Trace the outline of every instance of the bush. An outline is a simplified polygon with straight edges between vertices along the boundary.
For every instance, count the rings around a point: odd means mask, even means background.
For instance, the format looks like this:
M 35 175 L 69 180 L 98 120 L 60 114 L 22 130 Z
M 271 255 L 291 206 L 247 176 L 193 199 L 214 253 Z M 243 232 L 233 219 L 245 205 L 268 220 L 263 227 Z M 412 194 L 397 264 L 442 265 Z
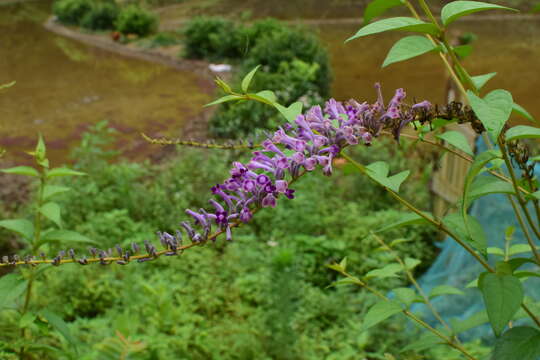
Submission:
M 131 5 L 121 10 L 116 23 L 116 29 L 123 34 L 134 34 L 142 37 L 148 35 L 157 30 L 158 20 L 157 16 L 146 10 L 135 5 Z
M 94 4 L 91 10 L 85 14 L 81 21 L 81 27 L 92 30 L 107 30 L 114 29 L 114 25 L 119 13 L 119 9 L 117 5 L 113 2 L 109 2 L 103 3 Z
M 231 59 L 239 59 L 243 54 L 242 50 L 244 41 L 243 37 L 244 29 L 233 22 L 219 17 L 196 17 L 187 24 L 183 33 L 185 38 L 184 45 L 184 56 L 188 58 L 197 59 L 222 60 Z
M 65 24 L 70 25 L 79 25 L 84 16 L 92 10 L 92 4 L 91 0 L 58 0 L 53 5 L 53 13 L 57 16 L 59 21 Z
M 281 30 L 275 30 L 258 37 L 249 51 L 249 55 L 243 65 L 244 68 L 251 69 L 260 64 L 269 72 L 278 72 L 283 63 L 290 63 L 295 60 L 300 60 L 311 65 L 315 63 L 319 65 L 318 75 L 313 81 L 317 86 L 319 94 L 326 99 L 330 94 L 331 74 L 331 70 L 328 53 L 322 45 L 317 37 L 301 29 L 293 29 L 283 26 Z

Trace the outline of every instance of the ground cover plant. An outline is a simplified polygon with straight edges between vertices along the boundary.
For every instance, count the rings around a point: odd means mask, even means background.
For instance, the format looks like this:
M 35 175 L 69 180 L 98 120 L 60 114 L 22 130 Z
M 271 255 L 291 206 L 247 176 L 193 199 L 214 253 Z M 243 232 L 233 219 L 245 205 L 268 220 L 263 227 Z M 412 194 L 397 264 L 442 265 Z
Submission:
M 372 22 L 373 17 L 349 41 L 386 31 L 412 31 L 424 36 L 409 36 L 397 42 L 388 55 L 385 65 L 437 51 L 468 105 L 457 102 L 436 107 L 427 100 L 407 103 L 404 89 L 398 89 L 390 101 L 385 101 L 376 85 L 377 101 L 371 102 L 340 102 L 330 99 L 323 107 L 316 105 L 304 111 L 301 101 L 284 107 L 271 90 L 250 92 L 251 81 L 257 76 L 257 66 L 242 79 L 238 90 L 220 80 L 216 81 L 226 94 L 214 102 L 256 101 L 269 106 L 285 117 L 281 127 L 266 136 L 260 144 L 220 145 L 200 144 L 204 148 L 257 149 L 252 154 L 242 156 L 234 151 L 229 177 L 211 188 L 210 206 L 202 199 L 186 206 L 188 220 L 158 233 L 159 246 L 149 240 L 125 239 L 113 246 L 105 229 L 103 243 L 83 253 L 46 241 L 54 229 L 41 233 L 42 225 L 62 227 L 58 203 L 45 202 L 46 187 L 53 177 L 83 174 L 64 168 L 49 168 L 43 141 L 39 141 L 33 154 L 37 167 L 17 167 L 3 170 L 12 174 L 32 176 L 40 179 L 34 225 L 23 219 L 4 220 L 0 225 L 26 239 L 35 250 L 44 245 L 56 254 L 52 258 L 34 253 L 2 257 L 1 267 L 16 267 L 19 272 L 2 277 L 2 286 L 17 292 L 2 292 L 11 309 L 2 313 L 7 318 L 3 323 L 21 330 L 19 339 L 8 339 L 6 347 L 8 354 L 31 357 L 40 351 L 57 351 L 59 339 L 40 344 L 24 340 L 52 325 L 70 346 L 60 353 L 67 357 L 76 357 L 79 345 L 61 317 L 51 312 L 52 305 L 35 313 L 29 311 L 33 279 L 45 272 L 46 275 L 59 273 L 70 266 L 75 278 L 87 271 L 90 283 L 99 271 L 111 274 L 99 299 L 105 311 L 124 299 L 113 291 L 124 277 L 150 266 L 153 260 L 156 269 L 182 263 L 167 258 L 195 253 L 202 258 L 178 276 L 197 276 L 204 268 L 219 280 L 226 270 L 213 262 L 203 267 L 206 251 L 218 251 L 224 260 L 234 249 L 253 249 L 262 243 L 255 241 L 272 233 L 269 229 L 257 232 L 277 217 L 278 222 L 270 225 L 277 237 L 266 239 L 266 246 L 277 249 L 269 264 L 270 283 L 251 278 L 241 279 L 271 292 L 258 298 L 250 291 L 238 307 L 227 311 L 234 313 L 236 319 L 246 319 L 245 303 L 258 304 L 268 301 L 275 306 L 259 319 L 270 335 L 253 324 L 248 331 L 236 333 L 244 342 L 224 345 L 235 350 L 231 358 L 297 358 L 307 353 L 306 357 L 351 358 L 369 356 L 373 358 L 452 358 L 510 360 L 511 359 L 537 360 L 540 357 L 540 321 L 537 300 L 524 296 L 530 280 L 538 276 L 540 257 L 537 245 L 540 240 L 540 186 L 534 171 L 539 155 L 532 154 L 523 139 L 540 139 L 540 129 L 526 125 L 510 126 L 508 121 L 513 112 L 533 121 L 532 117 L 516 103 L 508 91 L 499 89 L 482 96 L 481 88 L 494 74 L 470 76 L 462 65 L 455 48 L 449 44 L 445 33 L 454 21 L 481 10 L 512 10 L 480 1 L 452 1 L 442 9 L 439 21 L 424 0 L 395 2 L 408 7 L 413 17 L 389 18 Z M 396 231 L 402 225 L 424 225 L 445 233 L 483 267 L 474 284 L 483 295 L 485 310 L 480 316 L 461 323 L 450 323 L 442 319 L 430 302 L 434 296 L 459 296 L 460 290 L 443 284 L 427 295 L 416 282 L 414 272 L 422 261 L 402 247 L 408 242 L 401 239 L 388 240 L 383 231 Z M 408 170 L 396 169 L 383 160 L 363 165 L 360 155 L 379 142 L 384 134 L 402 143 L 407 136 L 453 153 L 472 164 L 465 179 L 463 197 L 454 212 L 439 218 L 425 210 L 425 204 L 412 204 L 411 195 L 401 188 L 410 175 Z M 333 283 L 329 306 L 357 301 L 369 308 L 360 322 L 348 322 L 336 315 L 320 314 L 308 319 L 322 321 L 318 329 L 328 329 L 341 320 L 351 326 L 344 334 L 358 336 L 351 341 L 336 341 L 343 332 L 323 334 L 331 339 L 328 352 L 310 340 L 311 330 L 291 321 L 292 314 L 303 313 L 293 290 L 298 289 L 298 268 L 317 266 L 318 260 L 302 255 L 297 263 L 294 254 L 302 244 L 308 244 L 315 257 L 328 250 L 323 259 L 339 258 L 327 266 L 342 278 L 308 278 L 311 284 Z M 505 194 L 527 241 L 517 257 L 510 253 L 513 230 L 510 227 L 505 234 L 507 247 L 490 251 L 499 257 L 494 264 L 488 258 L 488 242 L 481 224 L 467 211 L 474 199 L 493 193 Z M 355 180 L 360 174 L 379 186 L 407 212 L 398 214 L 396 221 L 361 225 L 360 229 L 350 225 L 362 220 L 360 200 L 344 206 L 343 198 L 336 203 L 329 199 L 348 189 L 347 195 L 356 193 L 342 183 L 332 187 L 340 178 L 325 181 L 324 177 L 347 171 Z M 161 359 L 170 348 L 164 339 L 148 351 L 146 343 L 130 337 L 137 320 L 118 320 L 116 337 L 99 343 L 95 349 L 113 357 L 133 355 Z M 357 337 L 393 317 L 404 317 L 423 333 L 414 339 L 403 339 L 399 350 L 391 355 L 384 343 L 373 342 L 379 348 L 369 353 L 361 344 L 367 340 Z M 180 288 L 172 297 L 160 297 L 163 291 L 147 290 L 153 297 L 139 322 L 161 326 L 160 331 L 170 336 L 186 333 L 167 328 L 167 317 L 177 309 L 182 300 Z M 190 358 L 221 357 L 224 338 L 213 332 L 220 329 L 212 323 L 194 341 L 179 341 L 175 355 Z M 352 235 L 353 239 L 370 241 L 387 262 L 377 269 L 355 269 L 355 264 L 366 265 L 366 243 L 362 242 L 359 249 L 336 248 L 340 240 Z M 489 149 L 475 155 L 461 134 L 443 130 L 444 125 L 454 122 L 468 124 L 483 137 Z M 313 221 L 313 210 L 299 201 L 305 193 L 320 193 L 329 183 L 329 196 L 323 196 L 321 206 L 337 217 L 330 217 L 329 222 Z M 198 300 L 199 309 L 181 314 L 208 316 L 213 309 L 225 306 L 217 301 L 232 295 L 243 297 L 232 289 L 223 293 L 208 291 Z M 465 329 L 488 322 L 492 329 L 492 345 L 464 344 L 459 336 Z M 309 234 L 297 237 L 289 249 L 278 246 L 287 241 L 287 219 L 293 227 L 313 227 Z M 411 310 L 413 302 L 425 303 L 440 323 L 433 326 Z M 387 7 L 388 1 L 371 1 L 372 14 L 381 15 Z M 89 316 L 96 315 L 95 300 L 79 305 Z M 301 207 L 281 218 L 275 214 L 290 203 Z M 166 289 L 178 278 L 158 274 Z M 140 212 L 152 209 L 141 200 L 131 202 Z M 227 269 L 234 269 L 250 256 L 238 257 Z M 237 328 L 238 320 L 224 326 L 220 334 Z M 53 275 L 41 283 L 44 291 L 54 284 Z M 369 301 L 359 298 L 351 284 L 363 289 L 362 296 L 370 296 Z M 247 261 L 252 270 L 241 274 L 252 274 L 257 271 L 258 261 Z M 63 282 L 63 294 L 71 292 L 73 281 Z M 337 225 L 338 232 L 323 233 L 330 224 Z M 311 308 L 322 309 L 325 301 L 317 299 Z M 415 128 L 417 135 L 404 134 L 405 127 Z M 113 176 L 124 183 L 132 183 L 127 176 Z M 418 5 L 428 21 L 422 20 L 414 5 Z M 121 219 L 122 215 L 104 217 L 102 221 Z M 114 201 L 130 203 L 130 197 L 123 196 Z M 147 284 L 145 290 L 159 285 L 159 280 Z M 412 287 L 392 278 L 402 276 Z M 129 285 L 145 284 L 144 280 L 128 281 Z M 220 237 L 238 242 L 217 242 Z M 164 313 L 157 319 L 151 320 L 157 311 Z M 196 319 L 185 321 L 193 327 Z M 435 132 L 435 141 L 426 136 Z M 135 233 L 144 236 L 144 227 Z M 110 266 L 83 266 L 97 263 Z M 310 245 L 322 239 L 317 248 Z M 57 270 L 45 270 L 66 264 Z M 221 282 L 231 281 L 228 275 Z

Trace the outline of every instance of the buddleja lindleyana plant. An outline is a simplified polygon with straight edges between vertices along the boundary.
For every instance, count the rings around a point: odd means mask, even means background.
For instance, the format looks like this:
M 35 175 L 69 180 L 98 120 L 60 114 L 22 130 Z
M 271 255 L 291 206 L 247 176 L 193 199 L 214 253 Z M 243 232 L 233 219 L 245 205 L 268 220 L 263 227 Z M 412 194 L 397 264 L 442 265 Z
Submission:
M 359 173 L 367 176 L 380 185 L 409 210 L 395 226 L 423 223 L 436 227 L 462 246 L 486 270 L 478 276 L 477 285 L 483 294 L 487 314 L 497 340 L 491 358 L 497 360 L 536 360 L 540 355 L 540 319 L 525 301 L 522 282 L 527 276 L 539 276 L 540 257 L 537 247 L 540 237 L 540 195 L 538 179 L 534 177 L 534 167 L 539 158 L 530 156 L 530 150 L 520 141 L 527 138 L 540 139 L 540 129 L 529 126 L 508 127 L 507 122 L 512 112 L 533 119 L 526 111 L 516 104 L 508 91 L 498 89 L 482 97 L 481 88 L 494 74 L 470 76 L 460 62 L 466 52 L 449 44 L 446 31 L 454 21 L 466 15 L 485 10 L 513 10 L 502 6 L 473 1 L 454 1 L 443 7 L 440 21 L 434 16 L 424 0 L 417 1 L 429 22 L 423 21 L 409 0 L 375 0 L 368 5 L 364 18 L 365 24 L 350 40 L 387 31 L 407 31 L 422 34 L 403 38 L 394 45 L 384 62 L 385 66 L 430 52 L 437 52 L 468 104 L 455 102 L 442 106 L 436 106 L 427 101 L 407 104 L 405 91 L 399 88 L 387 103 L 376 84 L 377 101 L 373 103 L 352 100 L 341 102 L 331 99 L 323 106 L 315 106 L 303 112 L 301 101 L 287 107 L 280 105 L 271 91 L 249 93 L 249 85 L 258 68 L 245 75 L 238 92 L 220 79 L 215 80 L 226 94 L 209 105 L 232 101 L 259 101 L 275 108 L 288 121 L 258 144 L 249 143 L 243 147 L 256 148 L 249 163 L 234 162 L 227 180 L 212 187 L 208 208 L 202 209 L 189 209 L 185 211 L 190 220 L 181 222 L 175 234 L 158 232 L 161 249 L 148 240 L 142 245 L 134 243 L 130 248 L 98 249 L 90 246 L 88 254 L 75 254 L 74 250 L 62 251 L 52 258 L 36 257 L 36 250 L 26 257 L 4 256 L 0 266 L 26 265 L 32 267 L 42 264 L 59 265 L 69 263 L 84 265 L 92 263 L 126 265 L 132 262 L 147 262 L 163 256 L 175 256 L 192 247 L 214 241 L 223 233 L 227 240 L 232 240 L 234 228 L 249 222 L 256 212 L 295 198 L 294 184 L 312 171 L 320 171 L 329 176 L 333 174 L 333 160 L 341 156 Z M 405 126 L 418 130 L 418 140 L 442 148 L 471 163 L 466 179 L 459 212 L 440 218 L 418 208 L 399 194 L 400 186 L 408 177 L 408 171 L 390 175 L 388 165 L 382 161 L 362 166 L 345 152 L 353 146 L 368 146 L 380 136 L 389 135 L 399 141 Z M 430 302 L 430 298 L 447 294 L 460 294 L 459 290 L 443 284 L 425 295 L 410 272 L 419 262 L 411 258 L 402 259 L 393 249 L 395 242 L 389 244 L 374 234 L 382 249 L 392 254 L 397 261 L 382 269 L 374 270 L 362 277 L 356 277 L 346 271 L 346 260 L 329 266 L 346 277 L 339 282 L 358 285 L 377 295 L 381 300 L 369 310 L 363 322 L 364 330 L 400 312 L 431 334 L 406 348 L 421 350 L 439 344 L 446 344 L 466 359 L 477 359 L 459 342 L 459 331 L 444 321 Z M 473 199 L 492 193 L 505 193 L 515 210 L 517 219 L 527 239 L 529 256 L 512 258 L 502 250 L 505 259 L 493 266 L 487 260 L 487 240 L 479 222 L 467 212 Z M 478 134 L 483 134 L 492 148 L 475 156 L 463 135 L 454 131 L 440 132 L 445 125 L 453 122 L 468 123 Z M 392 276 L 401 271 L 407 276 L 414 288 L 395 288 L 395 299 L 390 299 L 372 286 L 371 279 Z M 440 327 L 432 326 L 410 311 L 410 305 L 416 301 L 426 303 L 440 323 Z M 390 8 L 405 5 L 414 17 L 397 17 L 371 22 Z M 508 327 L 520 307 L 531 320 L 531 325 Z M 213 148 L 237 148 L 243 145 L 225 146 L 178 141 L 183 144 Z M 476 181 L 481 171 L 490 174 L 489 181 Z M 437 130 L 436 141 L 428 140 L 424 135 Z M 176 141 L 148 139 L 152 142 L 166 144 Z M 47 179 L 49 171 L 37 162 L 43 169 L 41 178 Z M 534 269 L 519 270 L 525 264 L 532 264 Z M 501 163 L 507 165 L 508 175 L 502 171 Z M 521 171 L 516 173 L 514 165 Z

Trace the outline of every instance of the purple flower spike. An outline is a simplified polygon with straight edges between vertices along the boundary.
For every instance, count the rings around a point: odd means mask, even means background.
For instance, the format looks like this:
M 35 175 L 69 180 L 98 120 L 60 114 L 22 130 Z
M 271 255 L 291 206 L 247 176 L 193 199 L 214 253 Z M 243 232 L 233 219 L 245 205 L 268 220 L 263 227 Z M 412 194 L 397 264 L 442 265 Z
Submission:
M 287 189 L 285 192 L 285 196 L 289 199 L 294 199 L 295 196 L 294 195 L 295 190 L 293 189 Z
M 248 180 L 244 180 L 242 187 L 242 189 L 246 192 L 253 192 L 256 186 L 256 182 L 250 179 L 246 179 Z

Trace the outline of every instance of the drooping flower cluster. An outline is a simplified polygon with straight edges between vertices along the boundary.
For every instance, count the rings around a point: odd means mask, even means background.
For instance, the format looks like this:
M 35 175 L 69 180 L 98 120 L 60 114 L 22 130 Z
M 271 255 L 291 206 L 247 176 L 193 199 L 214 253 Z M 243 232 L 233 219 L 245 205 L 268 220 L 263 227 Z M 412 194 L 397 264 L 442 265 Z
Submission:
M 231 228 L 250 221 L 255 211 L 260 208 L 275 207 L 280 196 L 293 200 L 295 190 L 289 187 L 301 175 L 320 167 L 325 175 L 331 176 L 333 159 L 347 146 L 359 144 L 370 145 L 374 138 L 380 135 L 382 130 L 390 130 L 398 141 L 402 129 L 417 117 L 432 111 L 432 105 L 426 101 L 410 106 L 404 103 L 405 92 L 399 88 L 386 106 L 381 93 L 380 84 L 375 84 L 378 95 L 377 101 L 373 104 L 361 103 L 351 100 L 344 103 L 331 99 L 325 104 L 324 109 L 319 106 L 312 107 L 303 115 L 298 115 L 293 123 L 286 123 L 262 142 L 262 149 L 253 152 L 253 156 L 247 164 L 234 162 L 228 180 L 211 188 L 214 199 L 209 200 L 212 210 L 199 209 L 198 212 L 187 208 L 186 213 L 192 217 L 193 222 L 185 221 L 180 224 L 193 245 L 216 239 L 218 234 L 225 232 L 227 241 L 232 239 Z M 137 255 L 141 250 L 137 244 L 132 244 L 131 249 L 125 250 L 117 245 L 115 249 L 102 250 L 90 248 L 91 261 L 107 265 L 113 260 L 123 266 L 135 258 L 140 262 L 151 260 L 163 255 L 169 256 L 179 254 L 186 246 L 182 245 L 182 233 L 179 229 L 174 236 L 165 232 L 157 232 L 164 250 L 159 252 L 151 242 L 145 242 L 146 255 Z M 72 249 L 67 253 L 62 251 L 53 259 L 52 264 L 57 265 L 66 262 L 77 262 L 85 266 L 90 260 L 84 257 L 76 259 Z M 6 264 L 17 264 L 19 259 L 3 257 L 0 262 Z M 33 257 L 24 257 L 24 263 L 33 264 Z M 67 256 L 73 261 L 63 261 Z M 117 251 L 118 257 L 112 256 Z
M 294 190 L 288 186 L 305 172 L 309 172 L 321 167 L 325 175 L 332 175 L 332 161 L 344 147 L 361 143 L 370 145 L 374 137 L 378 137 L 383 129 L 390 129 L 397 140 L 401 131 L 407 124 L 414 120 L 418 111 L 428 111 L 433 107 L 427 100 L 411 106 L 404 104 L 405 94 L 404 89 L 398 89 L 388 105 L 384 103 L 379 84 L 375 84 L 379 99 L 373 104 L 361 103 L 351 100 L 344 103 L 331 99 L 325 104 L 324 109 L 319 106 L 315 106 L 296 118 L 294 124 L 286 123 L 266 139 L 262 144 L 262 149 L 253 152 L 253 156 L 247 164 L 235 162 L 230 172 L 230 178 L 212 188 L 212 192 L 218 199 L 209 200 L 214 209 L 210 212 L 201 209 L 197 212 L 189 209 L 185 212 L 195 220 L 193 225 L 187 222 L 181 224 L 193 242 L 206 242 L 214 224 L 219 231 L 225 232 L 227 240 L 231 240 L 231 225 L 240 222 L 246 223 L 252 218 L 253 210 L 262 207 L 275 207 L 279 197 L 284 196 L 290 199 L 294 198 Z

